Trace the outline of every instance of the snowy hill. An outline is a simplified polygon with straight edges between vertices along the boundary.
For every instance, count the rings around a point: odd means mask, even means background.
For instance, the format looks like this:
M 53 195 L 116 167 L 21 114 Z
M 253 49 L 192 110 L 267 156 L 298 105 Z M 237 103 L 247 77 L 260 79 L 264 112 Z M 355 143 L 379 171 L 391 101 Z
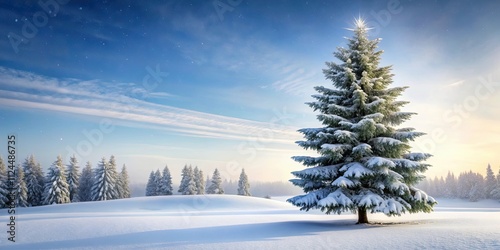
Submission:
M 416 214 L 390 218 L 379 214 L 370 215 L 370 219 L 379 224 L 365 225 L 355 225 L 356 216 L 350 214 L 342 215 L 325 215 L 317 212 L 307 213 L 298 211 L 295 207 L 281 201 L 257 198 L 227 195 L 203 195 L 199 196 L 180 196 L 144 197 L 119 200 L 81 203 L 17 209 L 16 243 L 8 242 L 6 233 L 0 233 L 0 249 L 278 249 L 289 248 L 293 249 L 386 248 L 400 249 L 443 248 L 466 249 L 474 248 L 487 249 L 499 249 L 500 243 L 498 229 L 500 222 L 500 203 L 491 201 L 471 203 L 454 200 L 443 200 L 432 214 Z M 0 210 L 2 224 L 8 220 L 6 210 Z
M 235 211 L 268 210 L 283 209 L 287 210 L 294 209 L 292 205 L 282 202 L 268 199 L 260 198 L 231 195 L 174 195 L 172 196 L 163 196 L 139 197 L 127 199 L 104 201 L 75 203 L 45 206 L 29 208 L 18 208 L 20 214 L 34 214 L 43 213 L 47 214 L 54 213 L 56 214 L 65 213 L 107 212 L 145 213 L 143 212 L 170 213 L 193 212 L 201 211 L 206 212 L 229 211 Z

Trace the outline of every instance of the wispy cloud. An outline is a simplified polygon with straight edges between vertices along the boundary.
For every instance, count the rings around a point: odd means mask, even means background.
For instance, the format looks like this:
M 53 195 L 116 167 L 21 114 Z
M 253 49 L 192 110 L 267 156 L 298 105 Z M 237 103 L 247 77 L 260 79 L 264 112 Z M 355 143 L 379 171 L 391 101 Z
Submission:
M 207 113 L 148 102 L 134 96 L 126 95 L 141 87 L 131 83 L 109 83 L 98 81 L 81 81 L 77 79 L 58 79 L 34 74 L 27 72 L 4 68 L 0 68 L 0 105 L 13 108 L 38 109 L 100 117 L 104 117 L 140 124 L 149 124 L 156 125 L 163 129 L 171 132 L 188 136 L 212 138 L 231 140 L 243 140 L 263 134 L 273 135 L 258 139 L 264 142 L 289 143 L 297 138 L 296 129 L 289 126 L 277 126 L 273 124 Z M 149 93 L 153 97 L 168 97 L 169 93 Z
M 464 80 L 458 80 L 460 81 L 456 81 L 452 83 L 445 85 L 445 87 L 454 87 L 462 85 L 464 85 L 462 84 L 466 81 Z

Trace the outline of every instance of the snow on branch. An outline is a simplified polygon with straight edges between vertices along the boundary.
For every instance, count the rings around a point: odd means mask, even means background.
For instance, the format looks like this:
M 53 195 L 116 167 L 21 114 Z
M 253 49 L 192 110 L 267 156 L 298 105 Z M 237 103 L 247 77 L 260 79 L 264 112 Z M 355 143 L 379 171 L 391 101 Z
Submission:
M 393 134 L 393 138 L 400 140 L 412 140 L 412 141 L 417 137 L 424 135 L 426 134 L 422 132 L 396 132 Z
M 397 146 L 403 143 L 400 140 L 388 137 L 377 137 L 372 139 L 369 142 L 375 145 L 393 146 Z
M 326 197 L 318 201 L 318 205 L 324 207 L 345 207 L 343 208 L 352 207 L 353 203 L 351 199 L 350 199 L 344 194 L 343 193 L 340 188 L 335 191 L 331 193 Z M 337 212 L 339 213 L 342 211 L 340 210 Z
M 321 144 L 322 151 L 325 152 L 341 153 L 345 150 L 351 149 L 352 146 L 349 144 L 323 144 L 322 146 Z
M 363 176 L 369 175 L 373 175 L 374 172 L 371 170 L 363 166 L 361 163 L 357 162 L 353 162 L 345 165 L 339 170 L 341 171 L 345 171 L 343 175 L 345 177 L 352 177 L 359 178 Z
M 394 162 L 389 159 L 381 157 L 370 157 L 369 160 L 366 161 L 366 166 L 371 169 L 378 168 L 384 166 L 385 166 L 389 168 L 393 168 L 396 166 Z
M 372 154 L 371 146 L 370 145 L 365 143 L 361 143 L 353 148 L 352 151 L 353 154 L 358 155 L 361 157 L 368 156 Z
M 373 119 L 375 121 L 381 121 L 384 117 L 384 115 L 383 114 L 378 112 L 379 113 L 375 113 L 364 116 L 363 119 Z
M 328 157 L 321 156 L 317 157 L 307 156 L 293 156 L 292 159 L 303 164 L 307 166 L 313 166 L 318 164 L 329 159 Z
M 356 204 L 357 202 L 358 207 L 362 207 L 369 208 L 377 207 L 384 203 L 384 199 L 378 195 L 371 192 L 367 192 L 369 193 L 366 193 L 355 196 Z
M 409 153 L 402 156 L 405 158 L 414 161 L 422 161 L 427 159 L 431 157 L 433 155 L 426 153 Z
M 394 159 L 392 160 L 396 165 L 397 167 L 410 168 L 416 168 L 420 167 L 421 163 L 412 160 L 406 159 Z
M 359 181 L 354 180 L 354 181 L 347 178 L 343 176 L 339 176 L 335 181 L 333 181 L 331 185 L 333 186 L 345 188 L 349 188 L 357 186 L 359 183 Z
M 338 170 L 341 165 L 342 164 L 336 164 L 338 165 L 321 166 L 310 168 L 305 169 L 300 171 L 296 171 L 292 172 L 293 175 L 300 178 L 313 179 L 328 179 L 333 177 L 337 175 L 338 174 Z
M 357 141 L 357 137 L 356 133 L 351 132 L 346 130 L 336 130 L 334 133 L 335 138 L 340 142 L 347 143 L 354 143 Z

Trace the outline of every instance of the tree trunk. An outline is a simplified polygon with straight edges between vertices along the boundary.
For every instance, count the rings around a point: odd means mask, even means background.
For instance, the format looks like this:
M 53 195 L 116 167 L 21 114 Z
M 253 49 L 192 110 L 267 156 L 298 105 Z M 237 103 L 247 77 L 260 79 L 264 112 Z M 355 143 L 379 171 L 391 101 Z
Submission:
M 367 212 L 365 208 L 358 208 L 358 220 L 357 224 L 364 224 L 369 223 L 368 220 L 367 216 Z

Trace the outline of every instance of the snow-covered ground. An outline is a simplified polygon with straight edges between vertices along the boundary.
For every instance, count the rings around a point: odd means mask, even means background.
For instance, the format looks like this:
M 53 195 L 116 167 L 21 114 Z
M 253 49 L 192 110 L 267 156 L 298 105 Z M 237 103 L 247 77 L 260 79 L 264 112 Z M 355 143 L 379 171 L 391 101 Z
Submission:
M 326 215 L 316 212 L 305 213 L 282 201 L 285 197 L 278 197 L 274 200 L 226 195 L 210 195 L 206 196 L 186 196 L 144 197 L 102 202 L 92 202 L 17 209 L 16 225 L 17 229 L 15 243 L 7 241 L 7 227 L 8 219 L 6 210 L 0 210 L 0 249 L 200 249 L 414 249 L 500 249 L 500 203 L 495 201 L 484 201 L 472 203 L 464 201 L 440 199 L 434 213 L 426 214 L 411 214 L 398 217 L 387 217 L 381 214 L 370 214 L 369 219 L 377 224 L 363 225 L 355 225 L 356 216 L 351 214 L 335 215 Z

